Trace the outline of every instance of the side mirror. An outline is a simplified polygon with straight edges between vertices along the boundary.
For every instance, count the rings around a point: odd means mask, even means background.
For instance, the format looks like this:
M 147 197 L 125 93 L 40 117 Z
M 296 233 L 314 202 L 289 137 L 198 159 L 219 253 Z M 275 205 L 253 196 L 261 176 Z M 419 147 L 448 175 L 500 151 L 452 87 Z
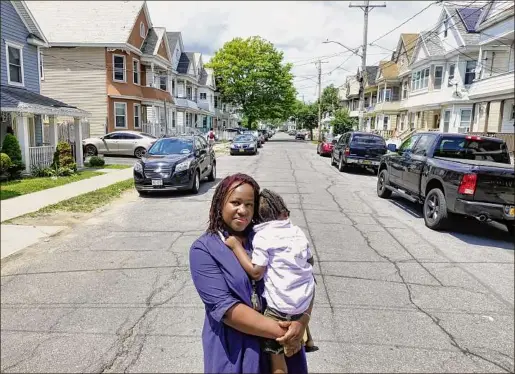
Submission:
M 391 152 L 397 152 L 397 148 L 396 144 L 392 143 L 391 143 L 387 145 L 387 149 Z

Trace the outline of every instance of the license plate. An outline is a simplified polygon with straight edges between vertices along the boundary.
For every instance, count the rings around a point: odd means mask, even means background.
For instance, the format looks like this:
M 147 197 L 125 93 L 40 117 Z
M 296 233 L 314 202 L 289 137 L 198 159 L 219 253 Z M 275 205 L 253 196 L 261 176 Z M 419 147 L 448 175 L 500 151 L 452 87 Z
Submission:
M 510 206 L 509 208 L 508 206 L 507 212 L 508 210 L 508 214 L 506 214 L 510 217 L 515 217 L 515 208 L 514 206 Z
M 367 160 L 363 160 L 363 164 L 371 164 L 371 161 Z
M 239 149 L 239 152 L 244 152 L 244 149 Z
M 160 179 L 153 179 L 152 182 L 152 186 L 157 187 L 163 186 L 163 181 Z

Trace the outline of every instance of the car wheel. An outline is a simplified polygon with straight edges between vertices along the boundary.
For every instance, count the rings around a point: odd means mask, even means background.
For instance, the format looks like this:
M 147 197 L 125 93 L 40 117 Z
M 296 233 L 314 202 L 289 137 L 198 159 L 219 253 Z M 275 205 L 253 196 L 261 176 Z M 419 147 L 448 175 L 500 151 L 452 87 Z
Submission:
M 424 218 L 425 223 L 427 227 L 431 229 L 436 230 L 442 229 L 446 227 L 448 223 L 448 214 L 446 201 L 445 196 L 442 190 L 438 188 L 435 188 L 430 191 L 426 197 L 423 208 Z
M 392 191 L 387 188 L 388 182 L 388 173 L 386 169 L 383 169 L 380 173 L 378 177 L 377 186 L 377 195 L 381 198 L 387 199 L 388 198 L 392 195 Z
M 333 155 L 331 152 L 331 166 L 335 166 L 336 165 L 336 161 L 335 163 Z
M 208 176 L 208 181 L 215 181 L 216 177 L 216 165 L 214 162 L 212 165 L 210 174 Z
M 138 147 L 134 152 L 134 156 L 139 159 L 143 157 L 143 156 L 146 152 L 146 149 L 142 147 Z
M 338 169 L 341 173 L 342 172 L 346 169 L 347 165 L 343 160 L 343 157 L 340 157 L 338 165 Z
M 86 145 L 85 150 L 86 157 L 87 156 L 95 156 L 99 153 L 98 152 L 97 148 L 93 145 L 89 144 L 90 145 Z
M 198 171 L 196 171 L 194 175 L 194 179 L 192 185 L 191 191 L 193 194 L 197 194 L 199 192 L 200 184 L 200 172 Z

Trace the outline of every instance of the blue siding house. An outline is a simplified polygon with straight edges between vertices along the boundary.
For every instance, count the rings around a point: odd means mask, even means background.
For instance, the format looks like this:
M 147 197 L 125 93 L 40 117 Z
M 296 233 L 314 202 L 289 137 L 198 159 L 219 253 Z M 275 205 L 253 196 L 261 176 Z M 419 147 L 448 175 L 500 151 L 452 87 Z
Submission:
M 40 95 L 40 82 L 44 72 L 44 63 L 41 53 L 41 49 L 48 48 L 49 45 L 39 26 L 27 7 L 24 1 L 0 1 L 1 21 L 0 102 L 0 146 L 8 132 L 15 134 L 19 141 L 22 152 L 22 159 L 26 166 L 26 173 L 30 173 L 31 169 L 36 166 L 48 166 L 52 162 L 54 150 L 58 140 L 58 131 L 55 119 L 59 117 L 73 117 L 76 149 L 75 155 L 78 167 L 83 165 L 81 120 L 87 116 L 87 112 L 53 99 Z M 43 116 L 49 116 L 48 132 L 43 130 Z

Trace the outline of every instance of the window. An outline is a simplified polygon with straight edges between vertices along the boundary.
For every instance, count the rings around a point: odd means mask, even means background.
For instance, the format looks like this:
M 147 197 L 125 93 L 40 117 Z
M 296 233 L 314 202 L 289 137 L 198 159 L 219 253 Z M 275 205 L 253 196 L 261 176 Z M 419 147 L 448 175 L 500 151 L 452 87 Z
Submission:
M 420 136 L 421 135 L 415 135 L 405 140 L 401 145 L 399 149 L 399 153 L 410 152 L 412 152 L 411 151 L 413 147 L 416 143 Z
M 138 60 L 134 59 L 133 60 L 133 83 L 139 85 L 140 83 L 140 63 Z
M 435 66 L 434 77 L 434 89 L 441 89 L 443 77 L 443 66 Z
M 402 99 L 406 99 L 408 96 L 408 81 L 404 81 L 403 83 L 402 94 Z
M 384 93 L 384 100 L 385 102 L 389 102 L 391 101 L 391 97 L 392 91 L 391 89 L 386 89 Z
M 448 86 L 452 86 L 453 84 L 452 82 L 455 78 L 455 64 L 451 64 L 449 67 L 449 73 L 448 82 Z
M 38 47 L 38 54 L 39 68 L 40 80 L 43 81 L 44 79 L 44 66 L 43 55 L 40 49 Z
M 160 76 L 159 79 L 159 83 L 160 89 L 166 91 L 167 89 L 167 76 Z
M 175 128 L 176 126 L 176 112 L 172 112 L 172 127 Z
M 511 115 L 510 120 L 515 120 L 515 105 L 512 105 L 511 111 Z
M 113 81 L 122 82 L 126 82 L 125 75 L 125 56 L 121 55 L 113 55 Z
M 205 93 L 200 93 L 200 99 L 202 100 L 206 100 L 207 98 L 207 94 Z
M 140 37 L 145 38 L 146 34 L 146 28 L 144 23 L 142 21 L 140 24 Z
M 483 161 L 490 161 L 508 164 L 510 163 L 510 158 L 505 143 L 487 138 L 482 138 L 481 140 L 465 139 L 458 137 L 443 137 L 437 145 L 434 154 L 435 157 L 441 157 L 472 160 Z
M 419 90 L 423 89 L 428 87 L 429 75 L 429 68 L 426 68 L 419 71 L 418 71 L 412 75 L 412 91 Z
M 119 102 L 115 102 L 114 104 L 115 118 L 115 128 L 127 128 L 127 104 L 125 103 Z
M 450 119 L 451 115 L 451 111 L 446 111 L 444 112 L 443 127 L 443 132 L 447 133 L 448 131 L 449 133 Z
M 428 153 L 433 142 L 435 138 L 434 135 L 421 135 L 419 141 L 418 141 L 413 149 L 413 154 L 415 155 L 426 156 Z
M 24 82 L 23 59 L 23 46 L 21 45 L 6 42 L 6 53 L 8 60 L 8 68 L 7 72 L 8 76 L 8 84 L 14 85 L 23 86 Z
M 141 128 L 141 108 L 140 104 L 134 104 L 134 128 L 137 129 Z
M 186 91 L 187 99 L 190 99 L 191 101 L 192 97 L 192 89 L 191 87 L 187 87 Z
M 377 99 L 377 103 L 381 103 L 383 100 L 384 95 L 383 93 L 384 89 L 380 89 L 378 95 Z
M 467 61 L 466 66 L 465 76 L 464 80 L 464 84 L 467 85 L 471 84 L 475 78 L 475 71 L 477 63 L 477 61 L 475 60 L 469 60 L 471 61 Z
M 460 127 L 458 130 L 459 134 L 460 133 L 468 132 L 470 127 L 472 116 L 472 110 L 470 109 L 463 109 L 461 110 L 460 121 Z
M 383 118 L 383 130 L 388 130 L 389 116 L 387 115 L 386 114 Z
M 162 126 L 163 125 L 166 123 L 165 110 L 164 108 L 158 107 L 159 111 L 159 122 Z

